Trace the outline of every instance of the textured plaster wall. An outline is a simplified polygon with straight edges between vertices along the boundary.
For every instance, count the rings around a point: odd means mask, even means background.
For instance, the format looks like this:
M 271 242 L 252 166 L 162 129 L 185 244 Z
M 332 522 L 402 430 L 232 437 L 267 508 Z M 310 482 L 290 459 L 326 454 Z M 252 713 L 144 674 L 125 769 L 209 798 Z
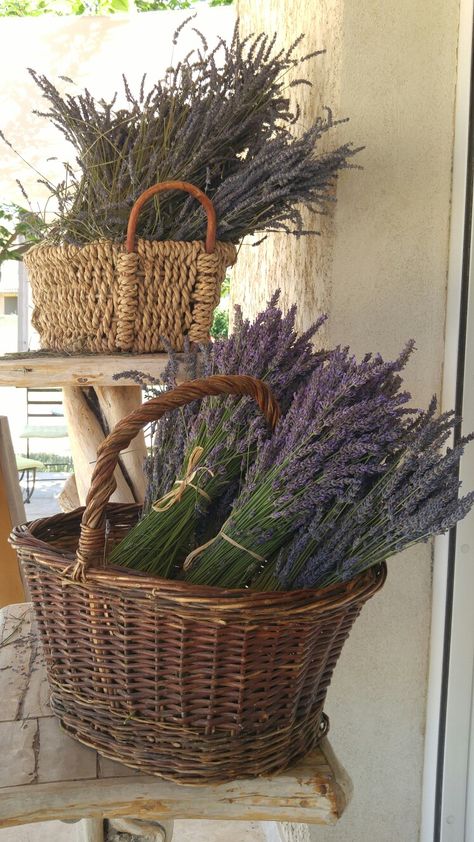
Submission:
M 327 47 L 324 63 L 315 69 L 316 90 L 305 93 L 305 116 L 316 113 L 322 103 L 332 106 L 336 116 L 351 116 L 350 124 L 339 129 L 339 136 L 367 146 L 359 158 L 364 170 L 344 172 L 337 187 L 337 203 L 331 220 L 324 220 L 321 239 L 290 242 L 278 234 L 259 250 L 243 249 L 235 274 L 234 295 L 252 313 L 270 290 L 282 284 L 285 303 L 296 300 L 301 307 L 301 326 L 307 325 L 321 308 L 329 312 L 328 338 L 331 343 L 349 343 L 358 354 L 377 349 L 387 356 L 395 355 L 408 337 L 416 337 L 418 351 L 405 376 L 416 401 L 426 404 L 433 392 L 440 392 L 443 353 L 458 16 L 458 0 L 302 0 L 268 0 L 264 3 L 239 0 L 243 29 L 277 30 L 288 43 L 301 31 L 308 33 L 308 48 Z M 355 791 L 352 804 L 336 828 L 312 828 L 314 842 L 416 842 L 419 832 L 431 598 L 431 547 L 425 545 L 396 558 L 389 564 L 389 577 L 385 590 L 366 607 L 345 647 L 328 696 L 327 710 L 332 721 L 331 740 L 337 754 L 353 778 Z M 299 839 L 295 829 L 284 827 L 281 835 L 288 840 Z

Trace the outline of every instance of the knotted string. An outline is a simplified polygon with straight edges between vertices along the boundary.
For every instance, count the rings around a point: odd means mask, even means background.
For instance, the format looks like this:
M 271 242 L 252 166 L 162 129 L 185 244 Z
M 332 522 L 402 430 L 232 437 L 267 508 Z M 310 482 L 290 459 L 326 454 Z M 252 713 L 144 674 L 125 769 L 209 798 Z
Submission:
M 183 570 L 188 570 L 198 556 L 219 538 L 225 539 L 228 543 L 250 555 L 258 561 L 262 562 L 266 561 L 266 559 L 250 549 L 240 544 L 220 530 L 218 534 L 205 543 L 198 547 L 188 554 L 183 564 Z
M 152 509 L 157 512 L 163 512 L 168 510 L 176 503 L 180 502 L 185 492 L 186 488 L 190 487 L 194 489 L 209 502 L 212 502 L 212 498 L 201 488 L 194 484 L 194 480 L 200 471 L 206 471 L 211 477 L 215 477 L 213 471 L 205 466 L 196 466 L 204 452 L 204 447 L 196 446 L 191 453 L 189 457 L 184 478 L 175 480 L 174 486 L 171 490 L 152 505 Z

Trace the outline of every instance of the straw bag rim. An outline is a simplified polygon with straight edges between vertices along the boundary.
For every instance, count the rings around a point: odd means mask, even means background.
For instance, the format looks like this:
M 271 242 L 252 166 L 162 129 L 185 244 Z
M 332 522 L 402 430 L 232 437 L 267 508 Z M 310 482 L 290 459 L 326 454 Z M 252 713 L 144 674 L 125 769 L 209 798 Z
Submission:
M 85 243 L 81 246 L 72 246 L 79 251 L 85 247 L 107 243 L 123 245 L 124 253 L 132 253 L 137 251 L 137 243 L 142 242 L 161 242 L 165 244 L 175 243 L 181 246 L 189 241 L 192 245 L 201 244 L 205 253 L 209 255 L 215 253 L 217 241 L 217 219 L 215 206 L 211 198 L 197 186 L 187 181 L 173 179 L 160 182 L 154 184 L 140 194 L 134 202 L 129 214 L 128 223 L 124 239 L 111 239 L 106 237 Z M 150 199 L 155 197 L 160 193 L 169 191 L 169 190 L 186 192 L 197 200 L 205 212 L 207 221 L 205 239 L 201 240 L 186 241 L 152 238 L 137 238 L 136 233 L 139 216 L 142 208 Z M 27 254 L 42 246 L 48 247 L 48 240 L 34 246 L 25 253 Z M 54 248 L 68 248 L 68 244 L 50 244 Z
M 121 252 L 127 253 L 124 239 L 116 239 L 102 238 L 96 240 L 90 241 L 80 244 L 61 242 L 57 243 L 47 240 L 43 240 L 34 244 L 26 250 L 23 256 L 26 257 L 40 252 L 53 251 L 57 252 L 61 251 L 77 254 L 83 253 L 90 249 L 107 244 Z M 203 253 L 206 253 L 205 246 L 205 240 L 201 239 L 190 240 L 186 240 L 143 238 L 137 238 L 137 245 L 148 243 L 158 244 L 164 246 L 171 244 L 176 244 L 181 246 L 194 247 L 199 246 Z M 237 252 L 237 244 L 230 241 L 216 240 L 216 246 L 224 246 Z

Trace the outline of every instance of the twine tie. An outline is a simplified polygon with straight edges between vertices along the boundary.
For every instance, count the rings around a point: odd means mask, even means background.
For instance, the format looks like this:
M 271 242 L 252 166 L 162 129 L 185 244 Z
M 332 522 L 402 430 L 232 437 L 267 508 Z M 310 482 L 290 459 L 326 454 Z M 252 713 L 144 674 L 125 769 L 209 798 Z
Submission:
M 209 502 L 212 502 L 212 498 L 204 490 L 193 482 L 200 471 L 206 472 L 213 478 L 215 473 L 209 468 L 205 466 L 198 466 L 198 463 L 204 451 L 204 447 L 196 446 L 190 454 L 187 464 L 185 476 L 181 479 L 175 480 L 174 486 L 171 490 L 152 505 L 152 509 L 157 512 L 163 512 L 168 510 L 176 503 L 180 502 L 187 488 L 190 487 L 194 489 Z
M 266 559 L 254 551 L 240 544 L 220 530 L 220 532 L 208 541 L 195 549 L 188 554 L 183 564 L 183 569 L 184 571 L 188 570 L 198 556 L 206 549 L 210 546 L 220 537 L 238 549 L 244 551 L 258 561 L 262 562 L 266 561 Z

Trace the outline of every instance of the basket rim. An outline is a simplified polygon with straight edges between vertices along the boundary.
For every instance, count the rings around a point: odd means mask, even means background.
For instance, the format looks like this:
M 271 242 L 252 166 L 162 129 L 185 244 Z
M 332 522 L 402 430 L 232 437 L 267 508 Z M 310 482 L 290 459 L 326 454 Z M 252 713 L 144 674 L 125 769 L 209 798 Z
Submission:
M 43 240 L 33 245 L 24 253 L 24 257 L 26 257 L 40 251 L 54 250 L 55 252 L 62 251 L 69 254 L 74 253 L 79 253 L 94 246 L 109 244 L 121 251 L 125 251 L 125 240 L 116 240 L 105 238 L 94 240 L 79 245 L 65 242 L 55 243 L 47 240 Z M 136 241 L 137 245 L 144 243 L 151 243 L 163 245 L 171 243 L 177 243 L 181 245 L 192 246 L 198 245 L 205 249 L 205 240 L 193 240 L 189 241 L 177 240 L 148 239 L 139 237 Z M 216 246 L 217 244 L 231 248 L 237 253 L 237 244 L 230 241 L 223 241 L 216 238 Z
M 325 588 L 282 591 L 252 591 L 248 589 L 226 589 L 221 587 L 200 585 L 181 580 L 165 579 L 123 567 L 111 566 L 90 568 L 87 572 L 85 587 L 93 585 L 114 587 L 126 591 L 145 592 L 149 597 L 195 607 L 213 604 L 219 612 L 241 608 L 255 609 L 297 607 L 302 611 L 309 610 L 317 606 L 330 612 L 353 602 L 363 602 L 383 586 L 388 571 L 384 562 L 366 570 L 344 583 L 336 583 Z M 81 583 L 73 582 L 70 576 L 75 557 L 74 553 L 62 551 L 38 535 L 46 533 L 52 527 L 77 525 L 78 536 L 84 506 L 67 513 L 62 513 L 16 526 L 10 536 L 10 543 L 21 554 L 28 554 L 33 557 L 36 564 L 50 569 L 71 586 L 82 587 Z M 131 515 L 141 509 L 139 504 L 108 503 L 107 512 L 119 516 Z

